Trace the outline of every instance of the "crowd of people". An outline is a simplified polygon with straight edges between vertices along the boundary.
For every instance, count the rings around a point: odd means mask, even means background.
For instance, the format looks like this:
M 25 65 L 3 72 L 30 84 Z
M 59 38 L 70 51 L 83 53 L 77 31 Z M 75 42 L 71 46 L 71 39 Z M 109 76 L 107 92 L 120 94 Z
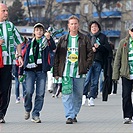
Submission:
M 74 15 L 70 16 L 68 20 L 68 34 L 64 35 L 60 37 L 57 44 L 56 43 L 50 32 L 45 29 L 43 23 L 36 23 L 33 28 L 33 36 L 29 39 L 22 36 L 12 22 L 8 21 L 8 9 L 6 5 L 0 2 L 0 46 L 2 49 L 1 55 L 2 59 L 0 63 L 3 63 L 4 65 L 0 67 L 0 123 L 5 123 L 5 116 L 9 105 L 11 92 L 12 82 L 12 72 L 15 77 L 15 85 L 16 103 L 20 103 L 20 92 L 19 87 L 21 82 L 23 86 L 23 100 L 25 112 L 24 118 L 27 120 L 31 117 L 31 121 L 37 123 L 41 123 L 40 113 L 43 107 L 47 80 L 48 82 L 48 86 L 47 90 L 51 93 L 52 91 L 52 97 L 58 97 L 61 92 L 62 103 L 64 107 L 66 122 L 66 124 L 71 124 L 79 122 L 77 118 L 80 111 L 82 105 L 85 105 L 87 99 L 89 106 L 95 106 L 94 102 L 98 95 L 99 87 L 103 97 L 103 101 L 107 101 L 107 97 L 112 91 L 112 83 L 114 87 L 113 94 L 117 94 L 117 83 L 120 77 L 122 78 L 122 100 L 123 114 L 124 124 L 128 124 L 132 123 L 133 108 L 132 105 L 132 97 L 131 97 L 133 81 L 133 27 L 131 26 L 128 31 L 129 35 L 125 38 L 121 40 L 117 51 L 115 51 L 115 57 L 112 48 L 106 35 L 101 32 L 102 28 L 98 21 L 91 21 L 89 25 L 88 24 L 89 33 L 86 35 L 80 32 L 79 18 Z M 51 63 L 51 54 L 55 55 L 54 56 L 54 61 L 55 62 Z M 33 97 L 34 91 L 35 93 L 35 97 Z

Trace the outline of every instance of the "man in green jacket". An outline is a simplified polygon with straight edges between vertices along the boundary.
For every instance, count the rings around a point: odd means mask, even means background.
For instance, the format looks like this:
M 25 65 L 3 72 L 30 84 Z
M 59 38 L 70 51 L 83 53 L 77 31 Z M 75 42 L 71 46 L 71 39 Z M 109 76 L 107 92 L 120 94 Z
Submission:
M 113 71 L 113 77 L 112 75 L 113 80 L 118 80 L 120 76 L 122 80 L 122 104 L 123 112 L 124 124 L 128 124 L 132 123 L 133 110 L 131 94 L 132 93 L 133 77 L 133 26 L 130 26 L 128 31 L 129 35 L 125 38 L 120 41 L 118 49 L 116 53 L 114 64 Z

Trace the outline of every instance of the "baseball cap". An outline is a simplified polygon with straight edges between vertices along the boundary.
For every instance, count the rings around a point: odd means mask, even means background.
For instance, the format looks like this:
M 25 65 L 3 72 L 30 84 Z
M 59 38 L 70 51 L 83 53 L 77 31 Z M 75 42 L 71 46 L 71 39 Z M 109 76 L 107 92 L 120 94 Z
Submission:
M 38 24 L 35 24 L 33 28 L 35 29 L 37 27 L 42 27 L 44 30 L 44 25 L 40 23 L 36 23 Z

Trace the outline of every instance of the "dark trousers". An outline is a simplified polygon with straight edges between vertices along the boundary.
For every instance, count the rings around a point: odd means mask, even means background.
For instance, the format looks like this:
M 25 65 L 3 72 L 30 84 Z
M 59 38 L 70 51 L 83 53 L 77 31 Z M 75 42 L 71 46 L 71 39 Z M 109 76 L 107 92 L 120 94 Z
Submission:
M 3 119 L 5 115 L 9 104 L 11 91 L 11 87 L 12 75 L 12 67 L 11 65 L 8 65 L 4 66 L 4 68 L 0 68 L 0 120 L 2 117 Z
M 117 94 L 117 81 L 113 81 L 113 94 Z
M 133 80 L 130 80 L 126 78 L 122 77 L 122 101 L 123 113 L 123 117 L 126 118 L 131 118 L 132 120 L 133 113 L 132 98 L 131 94 L 132 96 L 132 90 Z

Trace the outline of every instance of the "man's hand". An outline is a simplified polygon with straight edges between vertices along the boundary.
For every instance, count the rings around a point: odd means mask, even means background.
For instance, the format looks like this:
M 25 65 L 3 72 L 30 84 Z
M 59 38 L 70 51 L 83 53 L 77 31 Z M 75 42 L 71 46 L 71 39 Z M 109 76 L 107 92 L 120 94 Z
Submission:
M 1 46 L 4 42 L 4 40 L 0 39 L 0 44 Z
M 20 67 L 24 66 L 23 65 L 23 61 L 22 57 L 18 57 L 19 68 Z
M 57 76 L 53 77 L 57 80 L 59 79 L 59 76 Z

